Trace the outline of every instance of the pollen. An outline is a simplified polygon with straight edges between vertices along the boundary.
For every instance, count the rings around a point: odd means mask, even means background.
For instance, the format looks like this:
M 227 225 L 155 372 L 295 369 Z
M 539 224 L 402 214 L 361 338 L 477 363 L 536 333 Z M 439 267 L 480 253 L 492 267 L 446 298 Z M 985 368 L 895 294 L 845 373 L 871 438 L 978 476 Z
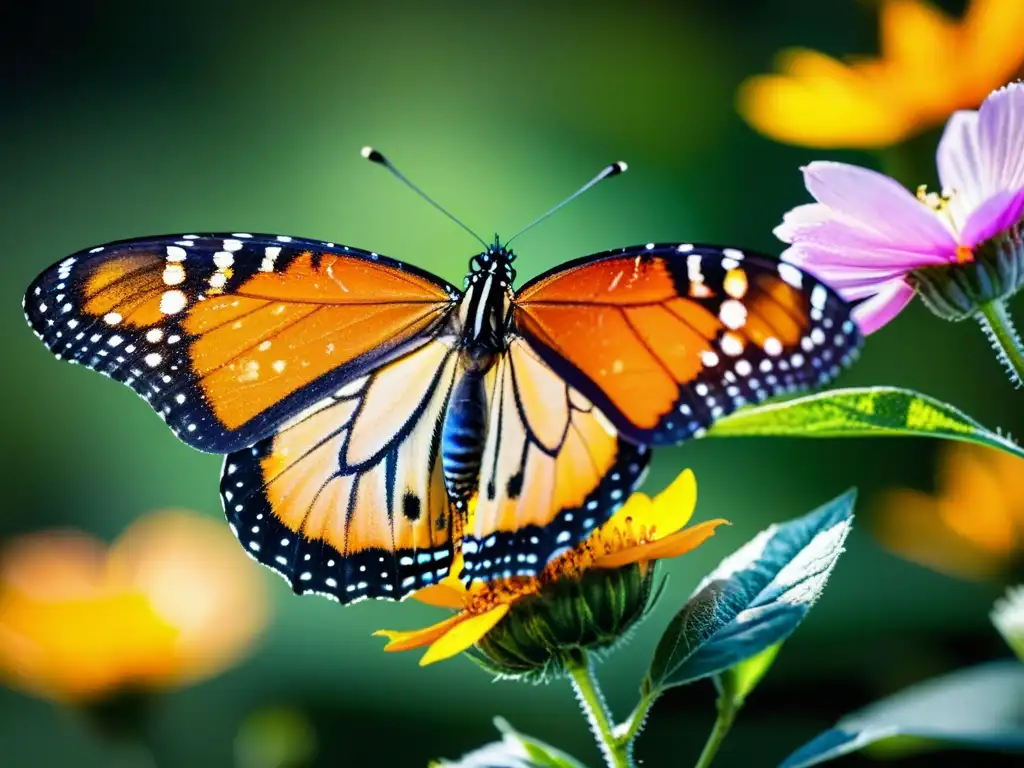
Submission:
M 973 251 L 970 246 L 962 245 L 957 245 L 956 256 L 957 263 L 964 264 L 973 261 L 974 257 Z

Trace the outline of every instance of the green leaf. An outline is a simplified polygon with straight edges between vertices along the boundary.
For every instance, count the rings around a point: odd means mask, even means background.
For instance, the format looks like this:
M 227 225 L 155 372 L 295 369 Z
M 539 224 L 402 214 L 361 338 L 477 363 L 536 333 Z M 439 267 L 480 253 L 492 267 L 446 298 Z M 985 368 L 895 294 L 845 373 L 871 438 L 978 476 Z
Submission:
M 869 387 L 831 390 L 791 400 L 743 409 L 718 421 L 708 432 L 708 436 L 728 437 L 747 436 L 842 437 L 916 436 L 941 438 L 974 443 L 1002 450 L 1024 459 L 1024 450 L 1010 439 L 986 428 L 957 408 L 920 393 L 893 387 Z
M 952 746 L 1003 752 L 1024 753 L 1024 666 L 1016 660 L 993 662 L 965 669 L 915 685 L 896 695 L 846 717 L 789 756 L 778 768 L 805 768 L 835 759 L 872 745 L 887 743 L 891 754 L 894 747 L 909 748 Z M 958 761 L 958 765 L 980 764 L 980 761 Z
M 849 491 L 803 517 L 770 527 L 728 557 L 700 583 L 680 612 L 672 619 L 657 646 L 641 690 L 645 696 L 719 674 L 785 640 L 798 627 L 823 590 L 829 576 L 843 550 L 843 544 L 852 524 L 855 491 Z M 750 686 L 758 681 L 753 665 L 747 672 Z
M 571 756 L 543 742 L 518 732 L 504 718 L 498 717 L 493 722 L 502 735 L 502 741 L 492 743 L 464 755 L 461 759 L 454 761 L 443 760 L 432 763 L 430 768 L 587 768 Z
M 731 704 L 736 707 L 742 706 L 750 692 L 754 689 L 770 668 L 782 646 L 781 642 L 763 649 L 765 650 L 736 664 L 715 677 L 716 686 L 722 695 L 728 698 Z

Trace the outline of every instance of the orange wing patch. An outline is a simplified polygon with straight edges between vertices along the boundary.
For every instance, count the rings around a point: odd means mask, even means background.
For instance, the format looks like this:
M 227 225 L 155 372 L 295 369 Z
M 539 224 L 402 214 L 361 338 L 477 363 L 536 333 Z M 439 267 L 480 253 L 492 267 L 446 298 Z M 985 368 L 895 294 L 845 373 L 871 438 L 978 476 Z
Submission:
M 204 451 L 228 453 L 265 437 L 278 423 L 352 379 L 429 341 L 439 331 L 459 292 L 427 274 L 377 255 L 332 244 L 281 237 L 239 234 L 161 238 L 112 244 L 72 256 L 43 273 L 30 288 L 25 307 L 30 324 L 54 353 L 122 381 L 144 397 L 183 441 Z
M 825 383 L 835 376 L 861 341 L 845 303 L 829 289 L 795 267 L 726 247 L 651 245 L 593 257 L 528 283 L 515 300 L 516 326 L 548 365 L 593 401 L 629 439 L 646 444 L 673 444 L 700 434 L 718 418 L 747 403 Z
M 614 512 L 637 483 L 649 459 L 646 450 L 620 441 L 613 426 L 588 400 L 558 377 L 521 338 L 512 338 L 507 352 L 499 359 L 487 380 L 491 390 L 489 428 L 484 450 L 477 501 L 463 544 L 466 579 L 486 579 L 538 573 L 559 552 L 583 539 Z
M 228 516 L 245 548 L 257 559 L 281 573 L 297 592 L 324 592 L 346 602 L 365 597 L 398 598 L 447 574 L 460 523 L 453 519 L 440 465 L 439 438 L 446 405 L 458 373 L 458 359 L 450 343 L 435 341 L 348 385 L 302 412 L 257 446 L 228 456 L 222 481 L 222 493 Z

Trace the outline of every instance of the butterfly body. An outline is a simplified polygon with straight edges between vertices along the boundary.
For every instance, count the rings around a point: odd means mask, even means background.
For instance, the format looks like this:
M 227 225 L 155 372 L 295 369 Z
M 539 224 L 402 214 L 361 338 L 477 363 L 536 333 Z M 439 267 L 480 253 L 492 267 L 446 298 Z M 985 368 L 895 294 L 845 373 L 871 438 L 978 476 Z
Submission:
M 631 246 L 569 262 L 514 289 L 513 254 L 498 243 L 473 257 L 463 292 L 422 270 L 371 252 L 320 241 L 272 235 L 238 233 L 154 237 L 111 243 L 74 254 L 44 271 L 29 287 L 24 306 L 30 327 L 57 357 L 85 365 L 130 386 L 192 447 L 226 455 L 220 486 L 226 516 L 248 554 L 283 575 L 297 592 L 320 592 L 347 603 L 366 597 L 398 599 L 443 577 L 460 551 L 467 582 L 536 574 L 559 553 L 583 540 L 623 503 L 645 473 L 651 448 L 699 436 L 717 419 L 743 405 L 828 382 L 852 359 L 861 341 L 846 304 L 826 286 L 789 264 L 731 248 L 674 243 Z

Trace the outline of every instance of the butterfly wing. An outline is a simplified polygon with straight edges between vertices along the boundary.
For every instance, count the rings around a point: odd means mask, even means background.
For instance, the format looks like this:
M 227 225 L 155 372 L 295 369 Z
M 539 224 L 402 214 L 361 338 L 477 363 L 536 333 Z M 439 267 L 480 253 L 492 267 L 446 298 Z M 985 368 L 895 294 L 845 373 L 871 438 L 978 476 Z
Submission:
M 535 575 L 554 557 L 584 539 L 620 506 L 641 479 L 650 458 L 647 448 L 620 439 L 614 427 L 593 404 L 552 370 L 522 338 L 511 337 L 507 349 L 489 373 L 490 410 L 475 510 L 463 541 L 464 581 Z
M 849 362 L 863 341 L 845 302 L 827 286 L 792 265 L 762 255 L 714 246 L 649 244 L 586 257 L 534 279 L 521 289 L 514 304 L 516 328 L 545 362 L 600 408 L 627 439 L 646 445 L 675 444 L 705 431 L 716 419 L 747 403 L 829 382 Z
M 456 290 L 424 272 L 375 254 L 329 243 L 280 236 L 239 234 L 149 238 L 115 243 L 75 254 L 41 273 L 25 295 L 25 313 L 33 330 L 56 356 L 92 368 L 126 384 L 145 399 L 183 441 L 200 450 L 225 454 L 256 442 L 297 411 L 337 390 L 342 384 L 422 344 L 437 333 L 458 295 Z
M 226 456 L 220 489 L 228 520 L 248 554 L 281 574 L 298 593 L 315 592 L 331 596 L 344 603 L 367 597 L 398 599 L 447 575 L 460 525 L 449 503 L 440 462 L 441 426 L 449 396 L 460 372 L 453 338 L 437 338 L 408 354 L 345 385 L 280 426 L 277 431 L 254 446 Z

